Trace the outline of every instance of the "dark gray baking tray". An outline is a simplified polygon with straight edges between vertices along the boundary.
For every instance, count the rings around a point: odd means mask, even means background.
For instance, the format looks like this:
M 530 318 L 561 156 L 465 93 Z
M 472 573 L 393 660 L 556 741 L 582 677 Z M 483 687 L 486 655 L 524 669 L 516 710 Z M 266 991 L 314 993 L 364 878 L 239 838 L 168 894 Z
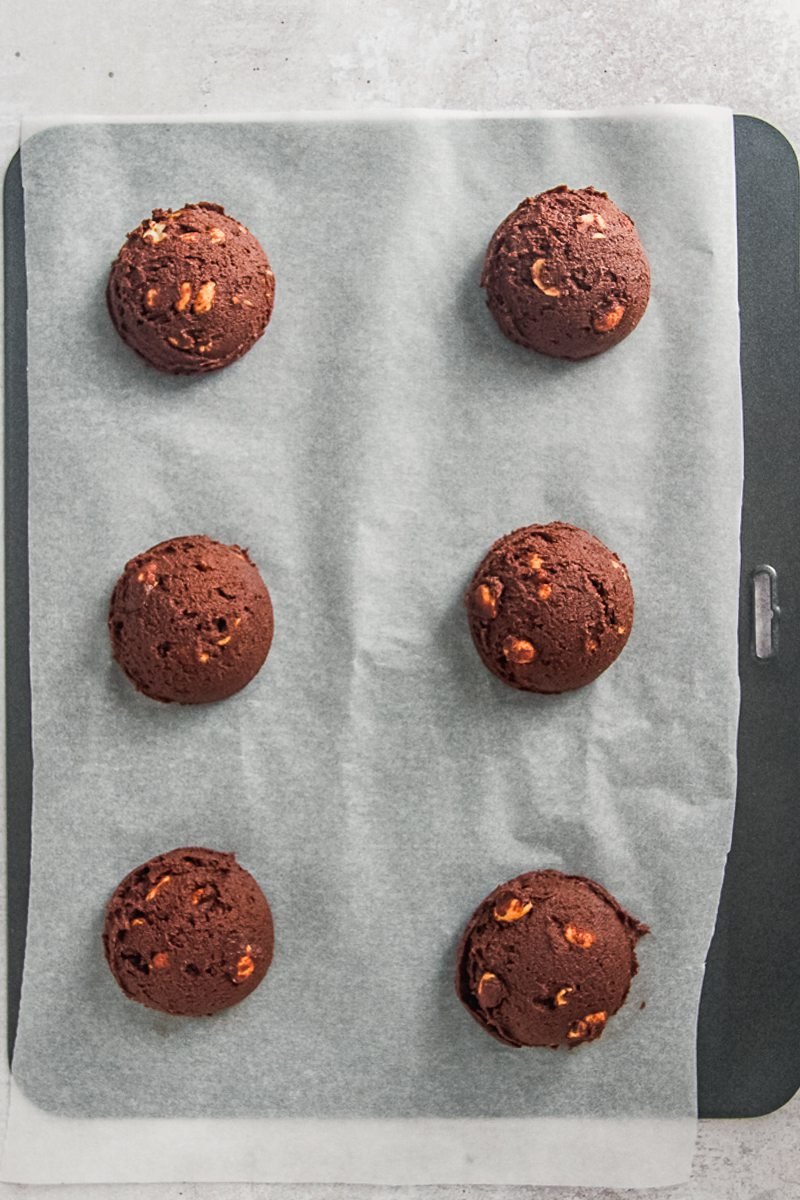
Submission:
M 739 280 L 745 457 L 739 635 L 742 698 L 738 742 L 739 773 L 733 838 L 702 994 L 698 1035 L 699 1114 L 704 1117 L 760 1116 L 784 1104 L 800 1084 L 800 842 L 800 540 L 793 529 L 800 506 L 800 278 L 798 258 L 800 183 L 794 150 L 777 130 L 754 117 L 734 118 L 737 177 Z M 28 643 L 28 437 L 24 205 L 19 154 L 7 170 L 4 193 L 5 290 L 5 538 L 8 929 L 8 1045 L 11 1058 L 16 1033 L 24 959 L 30 866 L 32 783 L 31 714 Z M 756 569 L 773 606 L 758 648 L 765 657 L 755 657 L 753 573 Z M 687 290 L 687 320 L 693 318 L 691 293 Z

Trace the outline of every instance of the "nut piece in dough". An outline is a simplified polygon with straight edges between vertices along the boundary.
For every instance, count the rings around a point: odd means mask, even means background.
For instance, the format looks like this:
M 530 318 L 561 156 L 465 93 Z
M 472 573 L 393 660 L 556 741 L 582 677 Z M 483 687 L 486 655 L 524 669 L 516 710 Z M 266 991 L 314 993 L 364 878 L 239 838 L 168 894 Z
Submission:
M 565 938 L 569 943 L 582 949 L 588 949 L 594 944 L 595 936 L 590 930 L 578 929 L 574 924 L 570 923 L 565 926 L 564 933 Z
M 610 332 L 618 327 L 625 313 L 625 309 L 623 305 L 619 304 L 615 304 L 610 307 L 593 315 L 593 327 L 598 332 L 605 333 Z
M 534 905 L 529 901 L 523 901 L 512 895 L 498 897 L 493 910 L 494 919 L 501 923 L 509 923 L 519 921 L 532 911 Z
M 549 273 L 547 263 L 544 258 L 539 258 L 533 261 L 531 268 L 531 274 L 532 280 L 536 287 L 545 295 L 551 297 L 556 297 L 561 295 L 561 289 L 553 283 Z
M 521 639 L 513 636 L 509 636 L 504 640 L 503 647 L 503 653 L 508 660 L 516 665 L 526 665 L 532 662 L 535 657 L 536 651 L 532 643 L 525 639 Z

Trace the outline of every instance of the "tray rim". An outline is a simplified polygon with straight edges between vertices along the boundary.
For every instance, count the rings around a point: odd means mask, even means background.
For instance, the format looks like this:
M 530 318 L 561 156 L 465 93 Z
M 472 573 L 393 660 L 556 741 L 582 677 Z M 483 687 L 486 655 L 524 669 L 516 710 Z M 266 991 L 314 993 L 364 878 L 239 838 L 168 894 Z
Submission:
M 45 117 L 21 123 L 20 145 L 7 165 L 4 177 L 4 288 L 6 294 L 4 356 L 4 483 L 6 504 L 4 514 L 5 616 L 6 768 L 9 760 L 9 748 L 17 745 L 15 737 L 17 713 L 20 706 L 27 710 L 28 748 L 26 770 L 32 774 L 32 755 L 30 751 L 30 678 L 26 669 L 27 697 L 21 697 L 19 689 L 15 692 L 16 704 L 9 703 L 9 658 L 13 669 L 19 657 L 28 663 L 28 575 L 16 580 L 10 568 L 24 556 L 27 566 L 27 504 L 22 504 L 24 529 L 16 528 L 16 540 L 10 533 L 15 491 L 23 487 L 27 497 L 27 454 L 12 462 L 8 449 L 12 439 L 22 434 L 11 427 L 20 417 L 20 409 L 9 402 L 20 382 L 13 377 L 12 353 L 22 347 L 24 359 L 27 363 L 25 305 L 9 303 L 12 274 L 22 263 L 20 278 L 24 280 L 24 237 L 14 244 L 10 237 L 8 215 L 17 200 L 22 214 L 24 201 L 20 168 L 23 143 L 53 129 L 99 124 L 211 124 L 268 123 L 274 121 L 362 121 L 372 123 L 413 118 L 430 119 L 527 119 L 547 112 L 547 116 L 580 117 L 627 115 L 638 108 L 652 115 L 654 105 L 641 105 L 623 109 L 614 108 L 580 111 L 517 110 L 397 109 L 385 111 L 349 112 L 345 110 L 319 110 L 216 116 L 114 116 Z M 6 865 L 6 944 L 5 949 L 7 1016 L 5 1035 L 8 1066 L 10 1072 L 18 1010 L 26 935 L 24 924 L 21 934 L 11 927 L 14 919 L 20 919 L 23 891 L 25 920 L 30 872 L 30 819 L 32 795 L 27 796 L 27 854 L 23 858 L 25 869 L 18 871 L 19 856 L 11 864 L 11 837 L 7 842 Z M 746 125 L 759 130 L 759 135 L 778 139 L 784 152 L 788 151 L 798 172 L 797 154 L 789 138 L 773 124 L 759 116 L 731 112 L 734 142 L 738 126 Z M 698 1113 L 701 1119 L 742 1119 L 778 1111 L 800 1090 L 800 1076 L 795 1087 L 771 1106 L 744 1113 Z M 722 107 L 709 105 L 658 105 L 667 117 L 681 110 L 695 112 L 699 109 Z M 740 583 L 740 650 L 742 654 L 741 612 L 748 599 L 745 586 L 745 562 Z M 10 966 L 14 953 L 11 943 L 22 936 L 17 975 Z M 8 771 L 3 818 L 8 827 L 8 795 L 14 771 Z M 27 391 L 23 384 L 25 445 L 27 449 Z M 24 630 L 24 656 L 19 654 L 21 626 Z M 698 1027 L 698 1085 L 702 1076 L 699 1060 L 700 1032 Z M 25 592 L 25 605 L 20 604 L 19 586 Z M 16 998 L 11 994 L 15 977 L 18 981 Z M 712 958 L 716 929 L 708 954 Z M 9 541 L 18 543 L 9 554 Z M 739 808 L 738 789 L 734 828 Z M 13 188 L 18 189 L 18 196 L 9 195 Z M 728 877 L 726 870 L 721 902 Z M 17 900 L 12 903 L 12 888 Z

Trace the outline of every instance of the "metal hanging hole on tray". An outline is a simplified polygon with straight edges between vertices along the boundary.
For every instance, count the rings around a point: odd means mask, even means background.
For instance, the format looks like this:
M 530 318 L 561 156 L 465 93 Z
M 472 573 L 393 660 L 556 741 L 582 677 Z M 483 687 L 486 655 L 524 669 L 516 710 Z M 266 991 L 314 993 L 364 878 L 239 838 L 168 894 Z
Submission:
M 768 662 L 777 656 L 778 650 L 780 611 L 778 604 L 778 578 L 776 570 L 768 564 L 760 564 L 751 570 L 752 626 L 751 651 L 755 659 L 761 662 Z

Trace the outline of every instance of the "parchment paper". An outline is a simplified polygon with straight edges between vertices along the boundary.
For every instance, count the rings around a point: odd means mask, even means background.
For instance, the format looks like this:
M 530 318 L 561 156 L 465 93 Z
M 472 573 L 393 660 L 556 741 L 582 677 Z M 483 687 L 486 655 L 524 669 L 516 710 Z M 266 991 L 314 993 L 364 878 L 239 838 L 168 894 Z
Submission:
M 691 1118 L 695 1109 L 695 1018 L 730 833 L 735 782 L 736 636 L 741 459 L 732 130 L 727 112 L 655 110 L 588 116 L 272 121 L 263 124 L 75 127 L 43 132 L 24 145 L 29 292 L 31 585 L 35 800 L 30 926 L 14 1078 L 37 1106 L 73 1117 L 510 1118 Z M 471 909 L 501 879 L 543 865 L 596 877 L 654 931 L 640 946 L 641 971 L 628 1002 L 598 1043 L 573 1052 L 513 1051 L 493 1043 L 460 1009 L 452 990 L 454 944 Z M 170 1020 L 125 1001 L 104 966 L 99 939 L 104 901 L 122 874 L 151 854 L 189 842 L 232 849 L 261 882 L 275 911 L 278 950 L 266 983 L 246 1003 L 211 1021 Z M 580 365 L 544 360 L 503 340 L 477 289 L 480 257 L 495 225 L 524 196 L 561 182 L 602 187 L 635 218 L 652 263 L 653 299 L 638 331 L 612 353 Z M 591 688 L 559 698 L 523 696 L 490 679 L 472 649 L 460 603 L 464 585 L 492 538 L 521 524 L 560 518 L 594 531 L 628 562 L 637 598 L 635 631 L 619 662 Z M 271 590 L 276 612 L 275 644 L 260 678 L 234 700 L 202 708 L 163 707 L 137 696 L 111 662 L 104 621 L 109 592 L 125 559 L 160 539 L 193 531 L 248 545 Z M 236 366 L 201 380 L 171 380 L 148 369 L 113 334 L 102 296 L 109 264 L 123 237 L 150 209 L 200 198 L 217 200 L 261 237 L 278 278 L 275 316 L 262 342 Z M 648 1175 L 631 1143 L 628 1187 Z M 293 1178 L 316 1178 L 313 1151 Z M 388 1183 L 414 1178 L 387 1166 Z

